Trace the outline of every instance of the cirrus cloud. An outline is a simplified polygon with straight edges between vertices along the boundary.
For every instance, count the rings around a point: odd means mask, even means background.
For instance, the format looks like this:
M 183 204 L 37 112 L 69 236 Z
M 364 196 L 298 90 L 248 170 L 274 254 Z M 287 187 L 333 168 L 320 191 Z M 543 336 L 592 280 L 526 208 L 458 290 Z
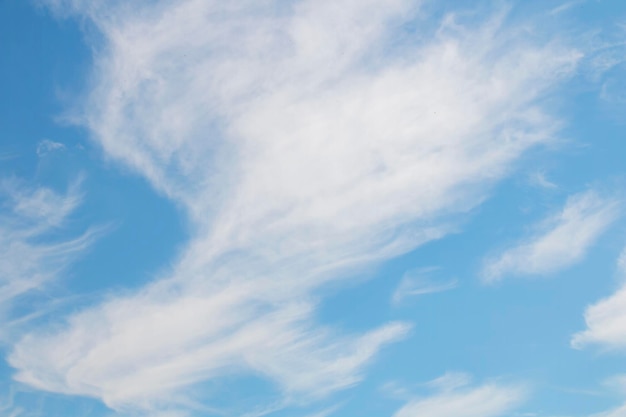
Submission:
M 521 242 L 486 262 L 482 272 L 483 278 L 486 282 L 495 282 L 509 275 L 546 275 L 566 268 L 582 260 L 590 248 L 601 235 L 619 216 L 619 210 L 621 203 L 618 199 L 602 196 L 594 190 L 590 190 L 569 197 L 561 211 L 545 219 L 538 225 L 536 233 L 526 240 Z
M 195 234 L 176 263 L 150 284 L 135 293 L 116 296 L 68 317 L 64 324 L 34 331 L 15 344 L 9 362 L 18 370 L 16 379 L 42 390 L 97 397 L 113 408 L 154 412 L 177 400 L 186 387 L 235 375 L 257 375 L 274 386 L 286 405 L 317 398 L 356 384 L 381 347 L 408 334 L 409 324 L 388 322 L 358 336 L 315 323 L 316 290 L 329 281 L 349 278 L 364 268 L 413 249 L 452 230 L 455 215 L 469 212 L 486 198 L 491 186 L 509 173 L 514 162 L 527 150 L 550 140 L 560 124 L 538 103 L 573 72 L 581 53 L 553 39 L 529 39 L 524 31 L 503 27 L 504 15 L 460 26 L 447 17 L 435 31 L 408 36 L 405 24 L 415 20 L 419 2 L 406 0 L 380 1 L 333 0 L 219 2 L 192 0 L 129 3 L 50 0 L 53 9 L 88 19 L 102 37 L 95 49 L 94 80 L 81 111 L 72 116 L 87 127 L 107 156 L 133 168 L 157 189 L 185 209 Z M 508 405 L 508 392 L 485 387 L 470 398 L 493 394 L 500 399 L 494 409 Z

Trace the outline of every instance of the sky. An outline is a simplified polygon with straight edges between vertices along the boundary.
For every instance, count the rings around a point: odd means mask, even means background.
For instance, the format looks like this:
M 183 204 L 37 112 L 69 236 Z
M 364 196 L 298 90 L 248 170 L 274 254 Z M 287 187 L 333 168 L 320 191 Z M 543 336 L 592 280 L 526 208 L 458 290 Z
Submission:
M 626 2 L 618 0 L 476 0 L 239 0 L 0 0 L 0 415 L 10 417 L 459 417 L 626 417 L 626 38 Z

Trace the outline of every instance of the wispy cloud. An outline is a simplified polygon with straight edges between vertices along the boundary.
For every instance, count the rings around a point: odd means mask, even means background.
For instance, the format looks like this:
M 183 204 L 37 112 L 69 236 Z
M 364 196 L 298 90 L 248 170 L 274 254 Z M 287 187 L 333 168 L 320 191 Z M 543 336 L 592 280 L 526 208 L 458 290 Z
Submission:
M 474 417 L 495 417 L 511 415 L 512 411 L 523 403 L 527 396 L 527 390 L 521 386 L 490 383 L 478 386 L 470 386 L 468 381 L 464 378 L 461 384 L 454 384 L 449 386 L 445 383 L 442 391 L 430 396 L 412 400 L 394 414 L 394 417 L 455 417 L 459 416 Z
M 572 347 L 580 349 L 590 346 L 597 346 L 605 350 L 623 354 L 626 350 L 626 287 L 623 283 L 626 276 L 626 247 L 619 257 L 617 263 L 618 271 L 623 285 L 612 295 L 595 303 L 586 309 L 585 314 L 586 329 L 574 335 L 571 340 Z M 616 374 L 603 381 L 606 388 L 623 398 L 626 393 L 626 374 Z M 592 415 L 591 417 L 621 417 L 626 416 L 626 403 L 613 409 Z
M 626 394 L 626 374 L 618 374 L 610 377 L 603 381 L 603 385 L 602 389 L 589 391 L 587 395 L 591 395 L 605 397 L 617 396 L 623 399 Z M 589 417 L 622 417 L 626 416 L 626 403 L 597 413 L 589 414 L 585 414 Z M 580 393 L 585 394 L 585 391 Z M 575 393 L 577 392 L 573 391 L 571 392 Z
M 624 274 L 626 275 L 626 248 L 623 249 L 617 261 L 617 265 L 618 269 L 619 270 Z
M 624 351 L 626 348 L 626 288 L 621 288 L 614 294 L 588 307 L 585 312 L 585 320 L 587 329 L 574 335 L 572 339 L 572 345 L 576 348 L 581 348 L 588 345 L 598 345 L 607 349 Z
M 382 345 L 402 337 L 408 329 L 403 324 L 391 324 L 359 337 L 338 336 L 307 324 L 310 306 L 301 305 L 285 305 L 268 313 L 259 296 L 238 293 L 267 290 L 261 285 L 242 290 L 233 288 L 210 295 L 189 296 L 159 302 L 156 287 L 142 295 L 143 299 L 117 300 L 99 310 L 89 311 L 73 317 L 71 330 L 55 336 L 27 338 L 17 346 L 10 359 L 11 363 L 19 366 L 28 358 L 29 369 L 19 372 L 17 379 L 43 389 L 101 397 L 110 406 L 121 409 L 133 404 L 158 405 L 160 397 L 166 398 L 178 388 L 193 382 L 238 372 L 241 367 L 263 374 L 279 383 L 287 396 L 316 398 L 339 388 L 349 387 L 360 379 L 360 371 Z M 100 343 L 85 352 L 77 343 L 96 340 Z M 63 348 L 58 350 L 41 349 L 35 342 Z M 86 336 L 84 332 L 98 328 L 98 336 Z M 53 375 L 68 375 L 69 379 L 58 381 Z M 116 349 L 117 354 L 111 355 L 111 349 Z M 43 375 L 44 369 L 52 378 Z M 33 354 L 40 358 L 33 362 Z
M 454 289 L 459 285 L 457 279 L 442 281 L 431 277 L 438 268 L 426 268 L 424 269 L 418 269 L 410 271 L 404 274 L 398 286 L 392 296 L 392 304 L 398 305 L 408 298 L 423 295 L 447 291 Z
M 5 179 L 0 182 L 0 201 L 2 211 L 0 213 L 0 251 L 3 255 L 0 259 L 0 312 L 4 323 L 0 338 L 5 339 L 11 330 L 11 323 L 20 322 L 9 313 L 17 299 L 36 290 L 41 290 L 61 272 L 75 257 L 86 249 L 93 240 L 94 232 L 89 231 L 77 237 L 69 239 L 54 238 L 54 233 L 59 231 L 68 217 L 82 200 L 77 185 L 72 186 L 64 196 L 46 188 L 33 188 L 20 181 L 13 179 Z
M 88 127 L 105 152 L 148 178 L 155 188 L 185 207 L 197 233 L 169 275 L 131 295 L 120 296 L 69 317 L 64 326 L 30 334 L 15 346 L 10 359 L 19 380 L 44 390 L 98 397 L 114 408 L 135 407 L 155 412 L 185 386 L 241 373 L 257 374 L 274 384 L 287 403 L 303 397 L 315 398 L 356 383 L 380 347 L 406 335 L 409 325 L 390 322 L 362 335 L 346 335 L 314 323 L 312 291 L 330 280 L 342 279 L 371 264 L 393 257 L 449 232 L 451 216 L 471 210 L 487 196 L 490 186 L 507 174 L 513 162 L 529 148 L 550 140 L 559 124 L 536 103 L 572 73 L 581 54 L 554 39 L 530 42 L 525 29 L 503 28 L 503 15 L 465 26 L 444 21 L 436 30 L 408 37 L 403 25 L 414 19 L 419 2 L 404 0 L 386 1 L 322 0 L 250 2 L 162 1 L 140 3 L 58 0 L 48 2 L 61 13 L 76 13 L 90 20 L 101 31 L 104 46 L 96 48 L 94 82 L 80 113 L 73 115 Z
M 546 275 L 566 268 L 582 260 L 589 249 L 601 235 L 619 216 L 620 201 L 614 198 L 605 197 L 593 190 L 570 196 L 561 211 L 545 219 L 535 227 L 536 231 L 532 236 L 507 249 L 500 254 L 486 261 L 482 271 L 483 279 L 487 282 L 494 282 L 508 276 L 531 275 Z
M 551 181 L 546 175 L 545 171 L 536 171 L 528 176 L 530 184 L 541 188 L 550 189 L 554 189 L 558 188 L 558 185 Z
M 334 414 L 341 408 L 341 403 L 340 405 L 336 405 L 331 407 L 329 407 L 321 411 L 305 416 L 308 417 L 328 417 Z
M 64 144 L 47 139 L 44 139 L 38 143 L 36 150 L 37 154 L 40 158 L 53 152 L 62 150 L 66 148 Z
M 571 342 L 572 346 L 576 348 L 582 348 L 589 345 L 596 345 L 609 350 L 621 351 L 622 352 L 626 351 L 626 285 L 622 284 L 621 288 L 610 296 L 595 303 L 587 308 L 584 315 L 587 329 L 574 335 Z M 617 261 L 619 273 L 626 278 L 626 267 L 624 260 L 625 249 Z
M 576 6 L 580 5 L 586 2 L 588 0 L 575 0 L 571 1 L 568 1 L 564 2 L 560 5 L 552 9 L 549 13 L 552 15 L 556 15 L 564 13 L 569 11 Z
M 453 391 L 470 385 L 472 381 L 472 376 L 464 372 L 446 372 L 445 374 L 427 383 L 427 385 L 440 391 L 443 392 Z
M 0 396 L 0 410 L 5 416 L 10 417 L 16 417 L 24 415 L 24 410 L 20 407 L 15 404 L 15 389 L 11 386 L 7 391 Z

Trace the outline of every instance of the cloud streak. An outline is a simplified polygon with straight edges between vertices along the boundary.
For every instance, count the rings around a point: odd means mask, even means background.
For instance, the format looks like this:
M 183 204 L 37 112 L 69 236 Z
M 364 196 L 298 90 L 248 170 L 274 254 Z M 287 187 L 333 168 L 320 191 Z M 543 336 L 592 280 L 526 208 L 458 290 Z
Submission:
M 398 286 L 392 296 L 392 304 L 397 305 L 401 304 L 406 298 L 448 291 L 454 289 L 458 286 L 458 281 L 454 279 L 453 280 L 441 281 L 435 280 L 429 276 L 434 270 L 426 268 L 407 272 L 403 276 Z
M 37 144 L 36 152 L 39 157 L 43 157 L 51 153 L 61 151 L 67 148 L 64 144 L 47 139 L 44 139 Z
M 547 275 L 569 267 L 583 259 L 589 249 L 601 235 L 619 216 L 620 201 L 614 198 L 604 197 L 592 190 L 569 197 L 561 211 L 549 217 L 535 226 L 536 232 L 530 237 L 507 249 L 500 254 L 486 261 L 482 271 L 482 276 L 485 282 L 495 282 L 509 276 Z
M 524 387 L 491 383 L 473 387 L 469 386 L 469 382 L 464 378 L 461 385 L 455 384 L 446 388 L 442 386 L 442 391 L 431 396 L 410 401 L 393 415 L 393 417 L 453 417 L 462 415 L 469 417 L 495 417 L 508 415 L 525 400 L 527 393 Z
M 584 316 L 587 327 L 587 329 L 575 334 L 572 338 L 571 343 L 574 348 L 582 348 L 591 345 L 599 346 L 608 350 L 620 352 L 626 352 L 626 286 L 622 283 L 621 287 L 613 294 L 587 307 Z M 622 277 L 626 277 L 625 249 L 620 256 L 617 263 L 619 273 Z

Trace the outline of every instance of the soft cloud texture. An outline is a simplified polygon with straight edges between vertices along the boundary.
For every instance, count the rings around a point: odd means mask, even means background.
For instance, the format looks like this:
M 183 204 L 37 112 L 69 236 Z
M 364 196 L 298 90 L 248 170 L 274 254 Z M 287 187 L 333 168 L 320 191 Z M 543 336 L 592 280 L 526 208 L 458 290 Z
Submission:
M 44 139 L 38 143 L 37 147 L 36 152 L 38 156 L 42 157 L 48 154 L 56 151 L 60 151 L 65 149 L 65 145 L 59 142 L 56 142 L 48 139 Z
M 597 302 L 587 308 L 584 315 L 587 329 L 574 335 L 571 342 L 573 347 L 578 348 L 582 348 L 588 345 L 596 345 L 605 349 L 622 352 L 626 352 L 626 286 L 622 283 L 626 277 L 626 267 L 624 260 L 625 249 L 620 256 L 617 262 L 619 274 L 622 276 L 622 282 L 621 287 L 612 295 Z
M 398 305 L 408 298 L 423 295 L 447 291 L 454 289 L 459 285 L 457 279 L 447 280 L 438 280 L 432 277 L 437 268 L 427 268 L 409 271 L 404 274 L 398 286 L 392 296 L 392 304 Z
M 312 328 L 306 322 L 310 306 L 288 305 L 265 313 L 266 306 L 255 306 L 255 296 L 242 297 L 236 288 L 213 295 L 189 296 L 172 301 L 158 302 L 156 294 L 146 293 L 144 299 L 116 300 L 95 311 L 88 311 L 71 319 L 71 331 L 43 339 L 47 346 L 60 346 L 57 350 L 42 349 L 34 344 L 41 337 L 28 337 L 17 347 L 10 360 L 17 364 L 29 359 L 29 369 L 18 373 L 18 380 L 46 390 L 100 397 L 111 407 L 122 408 L 128 404 L 151 405 L 182 386 L 205 379 L 240 373 L 239 369 L 247 369 L 269 377 L 282 385 L 286 394 L 315 397 L 352 385 L 360 379 L 359 370 L 383 344 L 395 340 L 406 332 L 406 325 L 391 324 L 360 337 L 337 337 L 325 330 Z M 98 339 L 98 346 L 82 348 L 78 343 L 89 343 Z M 77 348 L 74 352 L 66 351 L 70 347 Z M 229 297 L 235 297 L 236 305 Z
M 519 386 L 490 383 L 478 386 L 469 386 L 469 381 L 464 377 L 460 379 L 458 374 L 448 374 L 442 379 L 437 380 L 437 384 L 443 384 L 441 392 L 428 397 L 412 400 L 394 414 L 394 417 L 455 417 L 459 416 L 472 417 L 490 417 L 507 416 L 524 401 L 527 395 L 526 391 L 523 387 Z M 452 381 L 452 385 L 447 384 Z
M 619 215 L 620 202 L 613 198 L 607 198 L 592 190 L 569 197 L 563 209 L 558 213 L 544 220 L 536 227 L 536 231 L 533 235 L 486 262 L 482 274 L 485 282 L 494 282 L 508 276 L 531 275 L 547 275 L 569 267 L 583 259 L 589 249 L 606 229 L 616 220 Z
M 537 103 L 572 73 L 581 54 L 553 40 L 529 39 L 526 32 L 503 28 L 504 16 L 462 25 L 447 17 L 436 31 L 409 35 L 403 25 L 415 19 L 419 2 L 334 0 L 221 2 L 198 0 L 137 2 L 49 1 L 54 10 L 87 18 L 102 36 L 96 50 L 93 82 L 83 110 L 73 116 L 86 126 L 108 156 L 133 168 L 156 188 L 185 209 L 196 234 L 175 265 L 159 279 L 134 294 L 115 297 L 69 317 L 64 325 L 35 331 L 16 344 L 9 359 L 18 380 L 43 390 L 96 397 L 115 408 L 154 411 L 180 400 L 181 389 L 220 378 L 253 374 L 272 384 L 285 405 L 318 398 L 356 383 L 381 347 L 406 335 L 409 325 L 389 322 L 359 336 L 315 324 L 315 290 L 329 281 L 351 277 L 365 267 L 401 254 L 450 231 L 454 215 L 468 212 L 486 198 L 490 186 L 507 174 L 518 157 L 532 147 L 550 140 L 558 125 Z M 487 386 L 449 397 L 460 405 L 486 401 L 485 416 L 496 415 L 514 402 L 514 391 Z M 437 399 L 407 408 L 435 410 Z
M 587 345 L 597 345 L 612 350 L 626 351 L 626 288 L 623 287 L 614 294 L 588 307 L 585 312 L 585 320 L 587 329 L 575 335 L 572 339 L 572 345 L 577 348 L 581 348 Z
M 625 417 L 626 415 L 626 405 L 623 405 L 623 406 L 604 412 L 592 415 L 591 417 Z
M 80 236 L 69 239 L 55 237 L 55 233 L 61 231 L 68 217 L 80 203 L 81 199 L 77 184 L 71 187 L 65 195 L 57 193 L 50 189 L 41 187 L 29 187 L 24 183 L 15 179 L 2 179 L 0 183 L 0 254 L 0 318 L 2 322 L 0 337 L 3 341 L 15 330 L 14 325 L 20 322 L 20 317 L 15 317 L 11 310 L 21 298 L 34 292 L 43 289 L 74 259 L 89 246 L 94 237 L 94 231 L 89 231 Z M 35 313 L 31 311 L 26 314 Z

